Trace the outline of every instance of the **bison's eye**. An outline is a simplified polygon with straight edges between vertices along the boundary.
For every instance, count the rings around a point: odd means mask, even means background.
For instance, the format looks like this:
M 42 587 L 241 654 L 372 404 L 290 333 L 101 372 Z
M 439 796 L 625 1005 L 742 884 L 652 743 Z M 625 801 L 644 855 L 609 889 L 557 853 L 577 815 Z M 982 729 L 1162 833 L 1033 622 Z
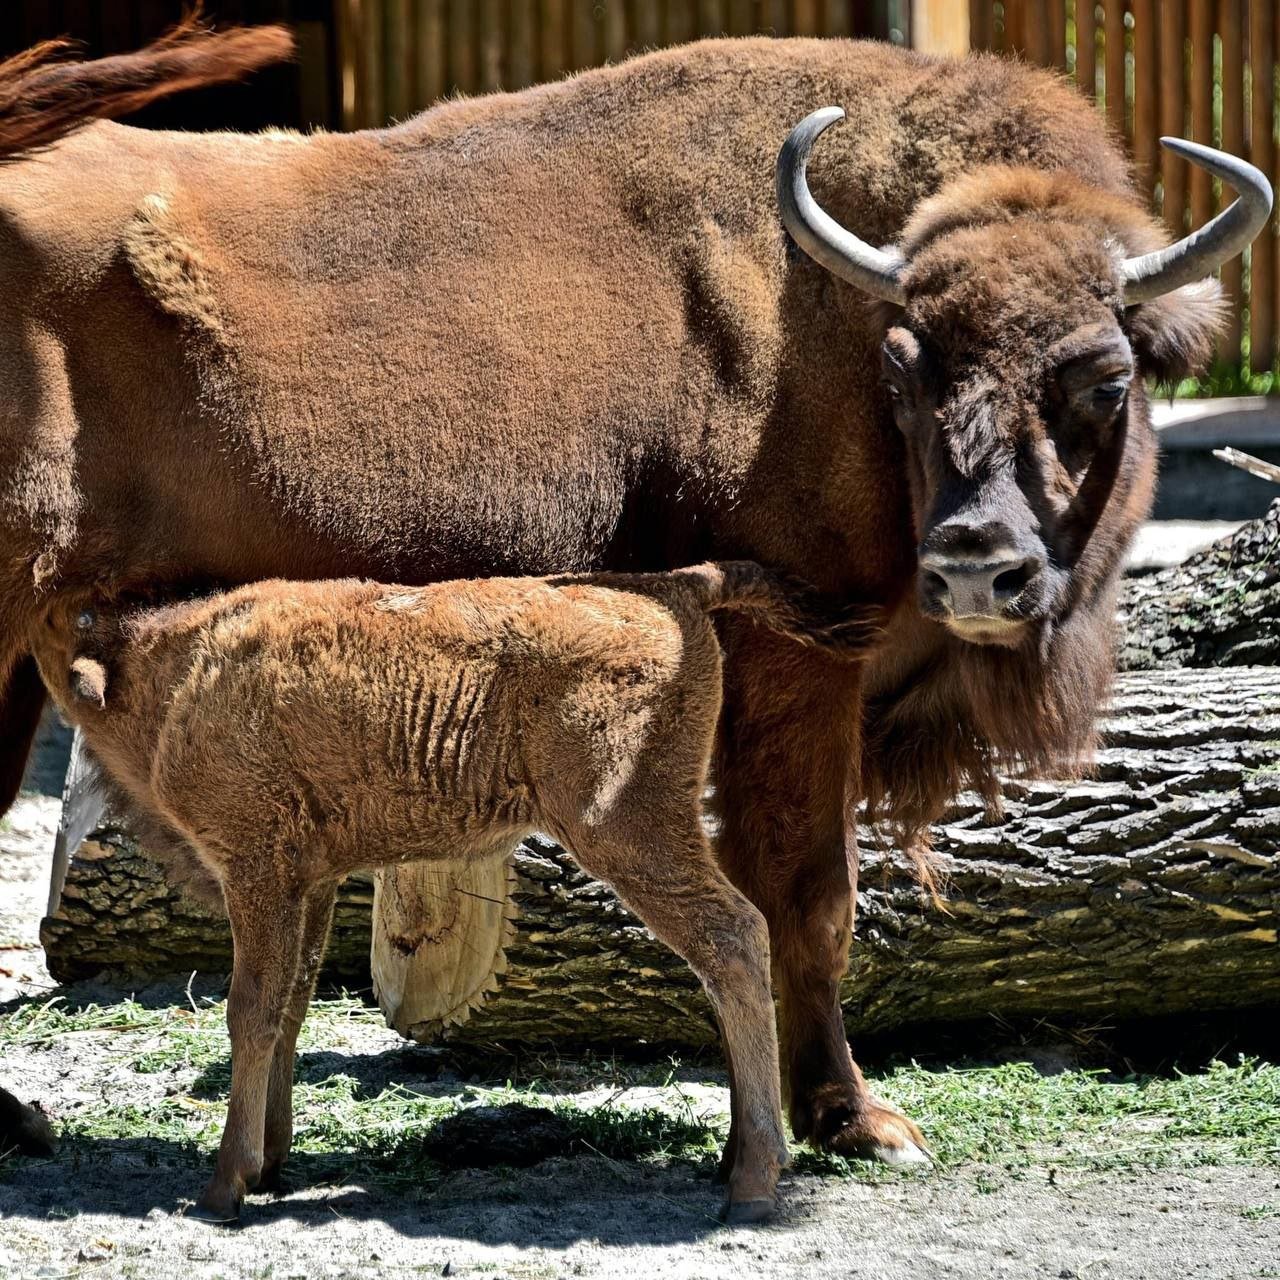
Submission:
M 1095 387 L 1092 394 L 1094 401 L 1101 407 L 1111 407 L 1117 405 L 1124 397 L 1128 389 L 1127 381 L 1114 380 L 1102 383 Z

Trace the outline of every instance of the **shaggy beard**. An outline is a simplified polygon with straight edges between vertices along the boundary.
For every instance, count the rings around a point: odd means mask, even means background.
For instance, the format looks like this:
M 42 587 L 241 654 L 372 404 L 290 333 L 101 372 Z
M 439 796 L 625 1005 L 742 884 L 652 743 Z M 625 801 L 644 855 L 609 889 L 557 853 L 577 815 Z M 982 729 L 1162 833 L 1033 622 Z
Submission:
M 946 636 L 910 676 L 870 701 L 865 711 L 860 783 L 869 821 L 887 823 L 925 887 L 933 891 L 939 867 L 929 848 L 928 830 L 961 791 L 977 791 L 993 818 L 1002 814 L 1000 775 L 1039 776 L 1070 780 L 1088 771 L 1096 747 L 1098 710 L 1109 693 L 1114 665 L 1113 612 L 1109 592 L 1098 608 L 1071 614 L 1015 650 L 974 645 Z

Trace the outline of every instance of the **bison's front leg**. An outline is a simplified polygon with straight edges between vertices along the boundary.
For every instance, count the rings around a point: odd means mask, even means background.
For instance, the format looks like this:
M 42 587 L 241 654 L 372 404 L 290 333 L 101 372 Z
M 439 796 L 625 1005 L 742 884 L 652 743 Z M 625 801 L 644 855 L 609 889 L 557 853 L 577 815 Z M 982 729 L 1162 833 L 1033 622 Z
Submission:
M 769 926 L 775 981 L 780 999 L 781 1056 L 795 1136 L 836 1153 L 900 1164 L 925 1161 L 924 1140 L 914 1123 L 872 1097 L 850 1054 L 840 1007 L 839 982 L 847 968 L 858 860 L 848 794 L 850 778 L 856 776 L 860 696 L 858 667 L 737 624 L 727 635 L 726 695 L 718 750 L 717 783 L 721 815 L 720 860 L 730 877 L 764 913 Z

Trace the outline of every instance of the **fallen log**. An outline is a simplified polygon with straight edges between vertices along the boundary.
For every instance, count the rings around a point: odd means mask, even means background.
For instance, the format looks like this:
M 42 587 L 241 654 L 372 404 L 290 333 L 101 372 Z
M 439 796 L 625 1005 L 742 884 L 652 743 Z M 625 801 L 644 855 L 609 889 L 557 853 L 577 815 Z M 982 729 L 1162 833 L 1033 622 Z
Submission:
M 485 958 L 502 956 L 506 929 L 500 907 L 491 901 L 494 875 L 448 862 L 388 868 L 375 874 L 374 939 L 374 989 L 389 1024 L 406 1035 L 421 1036 L 439 1027 L 462 1021 L 492 993 L 495 983 L 483 973 Z M 1134 670 L 1195 666 L 1280 663 L 1280 502 L 1276 502 L 1266 515 L 1172 569 L 1126 582 L 1121 602 L 1121 669 Z M 465 935 L 436 927 L 447 920 L 467 926 Z M 464 935 L 473 952 L 462 956 L 457 948 Z
M 1247 523 L 1234 533 L 1169 569 L 1125 581 L 1120 603 L 1121 640 L 1118 663 L 1122 671 L 1238 665 L 1280 665 L 1280 500 L 1276 501 L 1264 517 Z
M 933 908 L 900 872 L 893 854 L 867 848 L 858 903 L 858 930 L 844 999 L 851 1030 L 876 1031 L 997 1014 L 1009 1017 L 1121 1017 L 1204 1009 L 1242 1008 L 1280 1002 L 1280 669 L 1133 672 L 1120 677 L 1095 777 L 1081 783 L 1011 782 L 1005 787 L 1006 818 L 992 826 L 977 803 L 963 800 L 937 835 L 949 879 L 945 909 Z M 463 1041 L 704 1044 L 715 1038 L 709 1012 L 691 974 L 622 908 L 604 886 L 582 875 L 556 846 L 531 840 L 516 857 L 514 898 L 519 909 L 496 991 L 480 1014 L 448 1033 Z M 226 971 L 231 950 L 225 923 L 177 897 L 124 832 L 98 831 L 70 864 L 61 906 L 41 930 L 52 973 L 63 980 L 103 969 L 149 974 L 179 970 Z M 371 884 L 363 879 L 344 885 L 329 960 L 331 973 L 364 988 L 369 980 Z

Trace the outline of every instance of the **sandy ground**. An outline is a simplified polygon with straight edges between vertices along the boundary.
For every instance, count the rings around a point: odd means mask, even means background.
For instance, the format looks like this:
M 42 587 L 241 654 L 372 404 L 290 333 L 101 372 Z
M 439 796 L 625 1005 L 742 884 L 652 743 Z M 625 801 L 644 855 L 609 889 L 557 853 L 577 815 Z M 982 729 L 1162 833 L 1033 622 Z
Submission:
M 1232 1280 L 1280 1275 L 1280 1169 L 1220 1166 L 1188 1172 L 1054 1175 L 1037 1169 L 1020 1178 L 978 1166 L 875 1183 L 808 1175 L 787 1176 L 779 1219 L 768 1227 L 727 1230 L 714 1219 L 720 1195 L 707 1176 L 685 1165 L 664 1168 L 588 1156 L 547 1160 L 527 1172 L 459 1170 L 434 1189 L 389 1190 L 377 1185 L 308 1186 L 305 1158 L 298 1172 L 304 1188 L 280 1199 L 252 1197 L 238 1229 L 213 1228 L 181 1216 L 182 1201 L 197 1193 L 205 1172 L 186 1153 L 164 1144 L 79 1139 L 51 1161 L 0 1164 L 0 1275 L 44 1277 L 277 1277 L 444 1275 L 503 1277 L 622 1276 L 741 1280 L 742 1276 L 924 1278 L 990 1276 Z M 45 896 L 57 801 L 39 792 L 57 791 L 56 739 L 45 750 L 41 772 L 0 833 L 0 970 L 0 999 L 47 984 L 34 934 Z M 84 1033 L 11 1053 L 0 1069 L 0 1080 L 64 1118 L 94 1100 L 187 1086 L 161 1073 L 143 1076 L 125 1069 L 113 1037 Z M 331 1052 L 313 1052 L 302 1061 L 303 1078 L 345 1071 L 371 1090 L 427 1064 L 430 1050 L 407 1049 L 388 1031 L 368 1024 Z M 111 1001 L 111 988 L 68 989 L 68 999 Z

